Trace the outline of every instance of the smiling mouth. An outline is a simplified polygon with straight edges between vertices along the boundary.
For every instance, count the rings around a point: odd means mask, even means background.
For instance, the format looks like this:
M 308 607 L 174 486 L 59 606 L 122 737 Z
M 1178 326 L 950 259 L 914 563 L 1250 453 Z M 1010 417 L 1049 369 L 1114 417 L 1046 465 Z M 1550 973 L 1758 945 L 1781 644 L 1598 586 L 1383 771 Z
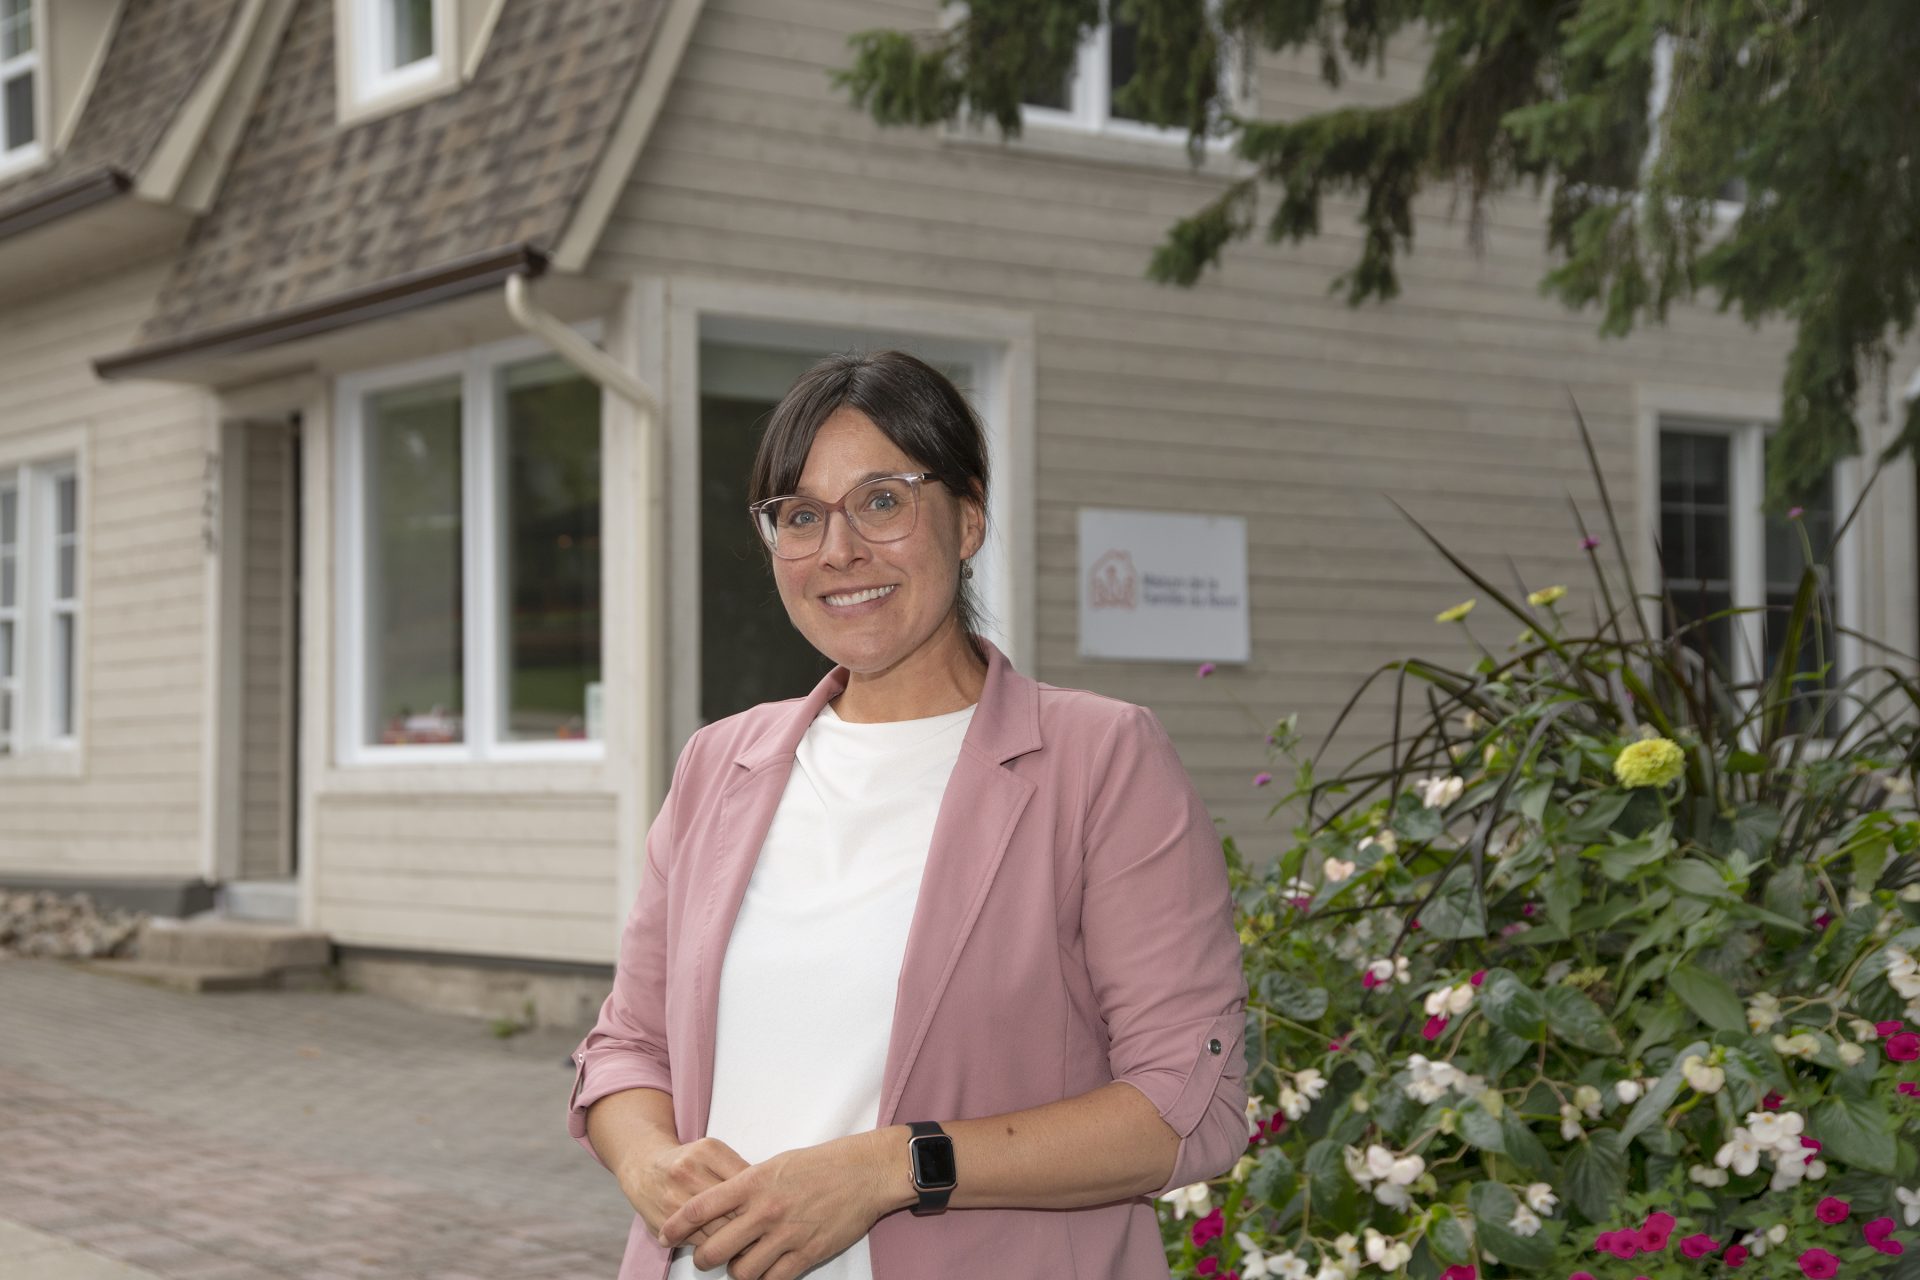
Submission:
M 827 604 L 844 607 L 880 598 L 890 594 L 895 588 L 895 584 L 839 595 L 829 595 L 822 597 Z

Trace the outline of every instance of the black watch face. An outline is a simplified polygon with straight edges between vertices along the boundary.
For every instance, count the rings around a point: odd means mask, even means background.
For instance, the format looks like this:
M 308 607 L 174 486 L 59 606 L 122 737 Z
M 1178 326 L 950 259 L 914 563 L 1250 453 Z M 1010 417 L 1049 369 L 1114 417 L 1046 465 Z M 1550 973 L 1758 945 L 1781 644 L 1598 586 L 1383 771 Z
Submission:
M 940 1134 L 912 1138 L 914 1180 L 920 1189 L 950 1188 L 957 1183 L 957 1171 L 951 1138 Z

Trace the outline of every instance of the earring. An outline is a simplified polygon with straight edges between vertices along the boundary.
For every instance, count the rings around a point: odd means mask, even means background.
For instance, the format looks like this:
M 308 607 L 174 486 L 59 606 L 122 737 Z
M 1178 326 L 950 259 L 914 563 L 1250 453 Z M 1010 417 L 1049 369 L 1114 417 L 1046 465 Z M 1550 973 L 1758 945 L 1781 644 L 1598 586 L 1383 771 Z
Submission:
M 964 580 L 973 578 L 973 569 L 969 561 L 963 560 L 960 570 L 960 577 Z

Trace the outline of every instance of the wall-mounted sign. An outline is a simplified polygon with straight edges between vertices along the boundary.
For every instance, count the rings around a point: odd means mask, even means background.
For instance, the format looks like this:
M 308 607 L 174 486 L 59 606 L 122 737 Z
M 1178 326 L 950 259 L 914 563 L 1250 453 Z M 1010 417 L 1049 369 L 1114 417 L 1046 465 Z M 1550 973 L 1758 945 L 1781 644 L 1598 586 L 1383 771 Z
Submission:
M 1250 653 L 1246 524 L 1244 518 L 1201 516 L 1158 512 L 1084 508 L 1079 510 L 1079 655 L 1086 658 L 1247 662 Z

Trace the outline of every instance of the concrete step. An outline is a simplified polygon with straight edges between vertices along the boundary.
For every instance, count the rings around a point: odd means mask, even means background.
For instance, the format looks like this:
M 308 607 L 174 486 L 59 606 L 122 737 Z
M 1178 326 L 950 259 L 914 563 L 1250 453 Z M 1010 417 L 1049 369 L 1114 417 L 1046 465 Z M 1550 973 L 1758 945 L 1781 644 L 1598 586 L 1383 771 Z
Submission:
M 90 971 L 133 980 L 188 993 L 205 993 L 268 989 L 280 986 L 279 971 L 231 967 L 186 965 L 138 959 L 87 960 L 82 966 Z
M 190 968 L 267 971 L 302 968 L 323 968 L 331 963 L 331 947 L 327 934 L 268 923 L 207 917 L 184 921 L 159 918 L 146 923 L 135 942 L 135 954 L 139 960 Z

